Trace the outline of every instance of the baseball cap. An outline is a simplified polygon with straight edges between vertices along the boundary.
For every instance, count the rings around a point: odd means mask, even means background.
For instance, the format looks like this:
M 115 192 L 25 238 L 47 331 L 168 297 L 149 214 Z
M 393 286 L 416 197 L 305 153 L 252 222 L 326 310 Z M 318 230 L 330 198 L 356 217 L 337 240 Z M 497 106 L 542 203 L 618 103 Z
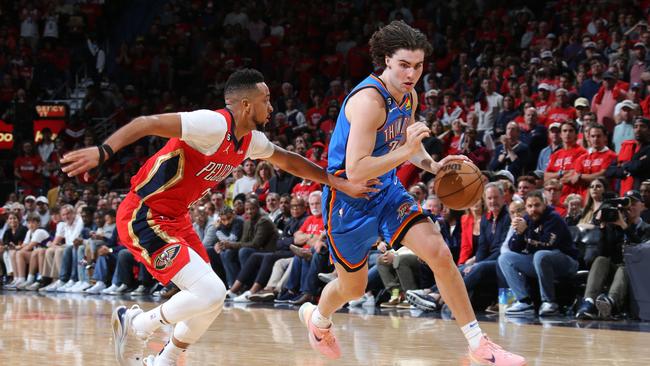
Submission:
M 620 108 L 624 108 L 626 107 L 630 109 L 636 109 L 637 107 L 637 105 L 633 102 L 631 100 L 627 100 L 627 99 L 621 102 L 620 103 Z
M 557 38 L 555 34 L 553 33 L 548 33 L 546 37 L 548 39 L 555 39 Z
M 551 91 L 552 89 L 550 85 L 546 83 L 540 83 L 537 88 L 539 90 L 544 90 Z
M 650 119 L 647 118 L 643 116 L 636 116 L 635 120 L 634 118 L 635 124 L 638 121 L 640 121 L 648 126 L 650 126 Z
M 35 196 L 31 195 L 29 195 L 25 197 L 24 199 L 25 203 L 27 201 L 35 201 Z
M 551 129 L 555 128 L 560 129 L 561 127 L 561 123 L 557 122 L 554 122 L 549 125 L 549 129 Z
M 568 91 L 566 89 L 562 88 L 558 88 L 557 90 L 556 88 L 555 94 L 557 95 L 561 93 L 568 94 Z
M 591 48 L 595 49 L 596 47 L 596 43 L 592 41 L 588 41 L 590 42 L 586 42 L 584 46 L 585 49 Z
M 533 64 L 539 64 L 541 63 L 541 59 L 536 57 L 534 57 L 530 59 L 530 63 Z
M 630 190 L 625 193 L 624 197 L 636 200 L 636 201 L 640 202 L 642 201 L 642 197 L 639 191 L 637 190 Z
M 636 42 L 633 47 L 634 48 L 641 48 L 646 49 L 646 47 L 644 43 L 640 42 Z
M 425 98 L 433 97 L 437 97 L 439 93 L 439 91 L 435 89 L 431 89 L 425 93 Z
M 635 82 L 630 85 L 630 89 L 638 89 L 642 88 L 643 84 L 639 82 Z
M 589 106 L 589 100 L 583 97 L 579 97 L 581 98 L 577 98 L 574 103 L 574 107 L 584 107 L 588 108 Z
M 35 203 L 40 203 L 49 204 L 49 202 L 45 196 L 40 196 L 38 197 L 37 197 L 35 201 L 37 202 Z
M 616 79 L 615 75 L 612 73 L 608 71 L 607 71 L 605 72 L 604 72 L 602 76 L 604 80 L 605 79 Z
M 510 172 L 506 170 L 499 170 L 494 176 L 494 178 L 498 180 L 499 179 L 505 178 L 509 180 L 513 185 L 515 184 L 515 180 L 513 174 Z
M 542 51 L 540 55 L 541 60 L 542 59 L 553 58 L 553 55 L 551 51 Z

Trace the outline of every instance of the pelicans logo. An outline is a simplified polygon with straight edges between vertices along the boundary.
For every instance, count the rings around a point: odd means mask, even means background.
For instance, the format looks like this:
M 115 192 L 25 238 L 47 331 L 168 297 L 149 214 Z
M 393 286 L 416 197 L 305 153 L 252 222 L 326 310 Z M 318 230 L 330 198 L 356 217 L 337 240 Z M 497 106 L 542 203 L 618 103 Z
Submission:
M 154 265 L 157 270 L 163 270 L 171 266 L 174 260 L 180 252 L 181 247 L 180 243 L 169 247 L 165 249 L 159 254 L 155 257 Z
M 407 202 L 402 204 L 401 204 L 397 210 L 398 218 L 400 221 L 410 212 L 411 204 Z

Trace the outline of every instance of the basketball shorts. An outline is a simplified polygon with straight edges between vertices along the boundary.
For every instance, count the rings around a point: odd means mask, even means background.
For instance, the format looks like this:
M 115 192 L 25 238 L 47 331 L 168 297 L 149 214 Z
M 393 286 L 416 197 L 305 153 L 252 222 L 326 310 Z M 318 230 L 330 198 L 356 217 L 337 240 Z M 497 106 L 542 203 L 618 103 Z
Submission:
M 198 236 L 193 229 L 188 213 L 179 213 L 179 217 L 168 217 L 156 214 L 155 210 L 150 207 L 131 191 L 120 205 L 117 214 L 117 230 L 121 242 L 134 256 L 136 260 L 144 265 L 154 278 L 166 285 L 189 261 L 189 255 L 188 248 L 191 248 L 209 264 L 209 257 Z
M 399 181 L 395 180 L 393 184 L 385 188 L 370 200 L 360 199 L 353 199 L 326 186 L 323 192 L 322 201 L 324 223 L 332 262 L 338 263 L 351 273 L 365 267 L 371 249 L 376 242 L 380 234 L 389 245 L 400 242 L 410 227 L 414 224 L 426 218 L 421 207 L 406 191 Z

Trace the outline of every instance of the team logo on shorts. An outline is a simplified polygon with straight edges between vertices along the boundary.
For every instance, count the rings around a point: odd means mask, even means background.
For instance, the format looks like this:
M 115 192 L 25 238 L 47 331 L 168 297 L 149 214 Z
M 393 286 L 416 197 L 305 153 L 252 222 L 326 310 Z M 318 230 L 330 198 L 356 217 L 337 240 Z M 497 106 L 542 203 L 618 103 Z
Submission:
M 174 260 L 179 253 L 181 248 L 180 244 L 176 244 L 164 249 L 161 253 L 156 256 L 154 263 L 154 267 L 158 270 L 163 270 L 171 266 Z
M 410 212 L 411 204 L 407 202 L 402 204 L 401 204 L 397 210 L 398 218 L 400 221 Z

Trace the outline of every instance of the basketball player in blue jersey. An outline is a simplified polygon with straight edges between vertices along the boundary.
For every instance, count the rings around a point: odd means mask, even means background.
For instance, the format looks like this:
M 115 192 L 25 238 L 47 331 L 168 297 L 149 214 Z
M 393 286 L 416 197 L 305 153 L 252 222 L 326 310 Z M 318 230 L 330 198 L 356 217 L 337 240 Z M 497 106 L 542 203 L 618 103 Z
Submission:
M 353 89 L 344 101 L 329 146 L 328 173 L 346 177 L 353 182 L 361 182 L 377 177 L 381 182 L 380 191 L 371 194 L 369 199 L 352 198 L 337 190 L 326 187 L 323 196 L 323 215 L 331 257 L 339 277 L 324 288 L 318 306 L 306 302 L 299 310 L 300 319 L 308 328 L 309 341 L 313 348 L 332 359 L 340 357 L 340 349 L 332 330 L 331 315 L 346 303 L 363 295 L 367 284 L 367 261 L 369 252 L 380 232 L 389 243 L 401 242 L 427 263 L 434 272 L 441 294 L 450 308 L 469 343 L 469 356 L 476 365 L 525 365 L 525 358 L 506 351 L 491 341 L 482 333 L 470 303 L 462 278 L 440 233 L 397 179 L 395 169 L 407 160 L 419 167 L 434 174 L 450 159 L 467 159 L 462 156 L 448 156 L 437 163 L 424 151 L 421 141 L 430 134 L 427 125 L 414 120 L 417 103 L 417 95 L 414 88 L 422 73 L 424 58 L 431 53 L 432 49 L 425 36 L 402 21 L 395 21 L 373 33 L 370 42 L 371 55 L 375 64 L 384 70 L 380 75 L 370 75 Z

